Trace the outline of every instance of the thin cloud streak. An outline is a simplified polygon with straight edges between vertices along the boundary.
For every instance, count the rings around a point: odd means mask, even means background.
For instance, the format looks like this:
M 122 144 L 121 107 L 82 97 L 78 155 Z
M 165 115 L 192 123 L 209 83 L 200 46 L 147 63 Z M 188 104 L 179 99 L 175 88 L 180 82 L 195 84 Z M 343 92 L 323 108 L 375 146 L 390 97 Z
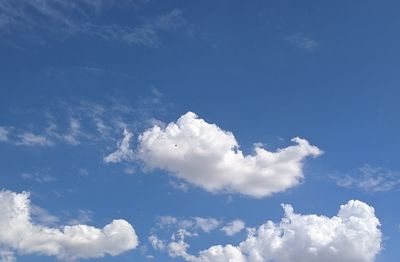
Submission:
M 108 41 L 113 41 L 122 42 L 129 45 L 158 46 L 161 43 L 160 34 L 164 32 L 173 32 L 185 27 L 187 23 L 179 9 L 174 9 L 171 11 L 163 14 L 159 14 L 140 22 L 140 20 L 134 24 L 124 25 L 112 22 L 105 24 L 100 24 L 96 22 L 97 18 L 114 8 L 131 8 L 132 12 L 136 12 L 135 5 L 146 4 L 142 1 L 123 1 L 132 3 L 123 5 L 117 1 L 94 1 L 79 0 L 67 1 L 55 0 L 33 1 L 11 0 L 0 0 L 0 37 L 10 40 L 8 36 L 17 33 L 18 37 L 41 44 L 45 44 L 47 36 L 62 36 L 62 38 L 72 36 L 85 35 L 99 38 Z

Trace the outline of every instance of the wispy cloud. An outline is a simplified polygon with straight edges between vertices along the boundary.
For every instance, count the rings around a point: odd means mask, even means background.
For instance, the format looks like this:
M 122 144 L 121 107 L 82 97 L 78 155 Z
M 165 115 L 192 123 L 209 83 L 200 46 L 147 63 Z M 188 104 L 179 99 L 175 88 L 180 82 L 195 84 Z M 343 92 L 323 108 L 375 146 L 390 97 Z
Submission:
M 115 40 L 127 43 L 128 44 L 137 44 L 147 46 L 158 46 L 160 43 L 159 34 L 162 32 L 172 32 L 177 30 L 185 25 L 186 23 L 181 11 L 177 9 L 175 9 L 170 12 L 166 14 L 160 15 L 148 20 L 147 22 L 140 26 L 136 27 L 125 27 L 117 25 L 98 26 L 92 25 L 88 32 L 106 40 L 114 41 Z
M 41 184 L 46 183 L 57 181 L 57 178 L 49 174 L 48 175 L 48 171 L 41 171 L 43 172 L 28 173 L 24 173 L 20 176 L 25 180 L 29 180 L 34 181 Z
M 139 44 L 147 46 L 155 46 L 160 43 L 159 34 L 163 32 L 172 32 L 183 27 L 186 23 L 180 10 L 175 9 L 167 13 L 156 15 L 150 18 L 140 19 L 127 25 L 118 23 L 115 20 L 105 24 L 99 22 L 101 16 L 116 9 L 129 8 L 134 15 L 137 11 L 136 5 L 144 4 L 149 1 L 128 0 L 124 1 L 113 1 L 101 0 L 97 1 L 79 0 L 64 1 L 60 0 L 26 1 L 22 0 L 0 0 L 0 36 L 7 38 L 17 35 L 25 39 L 27 38 L 38 43 L 43 43 L 48 34 L 66 37 L 76 35 L 86 35 L 93 36 L 110 41 L 117 41 L 124 42 L 128 44 Z
M 310 38 L 305 36 L 302 34 L 296 33 L 298 34 L 294 34 L 285 36 L 285 39 L 290 43 L 301 49 L 308 51 L 312 51 L 319 47 L 319 43 L 316 41 Z
M 46 210 L 36 205 L 32 204 L 31 207 L 31 213 L 33 221 L 34 221 L 39 224 L 42 224 L 48 226 L 53 226 L 60 222 L 60 220 L 58 217 L 51 214 Z
M 93 215 L 92 211 L 88 210 L 84 210 L 80 209 L 79 208 L 77 216 L 73 218 L 68 220 L 67 224 L 70 225 L 75 225 L 84 224 L 92 222 L 92 215 Z
M 193 235 L 197 235 L 199 230 L 203 232 L 207 233 L 217 228 L 221 225 L 222 221 L 215 218 L 207 217 L 196 217 L 180 219 L 172 216 L 162 216 L 157 219 L 157 226 L 160 228 L 171 228 L 179 230 L 185 230 Z
M 50 146 L 54 144 L 54 143 L 45 136 L 41 135 L 39 135 L 29 132 L 25 132 L 17 135 L 18 139 L 15 143 L 16 145 L 29 146 Z
M 6 143 L 19 146 L 51 146 L 60 144 L 64 144 L 76 146 L 87 143 L 113 143 L 113 148 L 124 129 L 134 131 L 141 130 L 151 125 L 156 121 L 155 117 L 163 116 L 168 113 L 166 109 L 168 106 L 164 101 L 160 91 L 155 92 L 153 87 L 147 96 L 139 97 L 137 104 L 127 104 L 123 100 L 116 98 L 111 98 L 101 103 L 96 103 L 89 101 L 68 102 L 58 101 L 57 104 L 45 109 L 36 109 L 30 112 L 23 112 L 38 120 L 35 122 L 28 122 L 23 126 L 14 126 L 8 125 L 0 126 L 0 143 Z M 133 155 L 133 152 L 125 151 L 118 154 L 127 153 Z
M 399 186 L 400 186 L 400 171 L 395 171 L 380 167 L 374 167 L 367 165 L 361 168 L 360 167 L 358 174 L 352 175 L 346 175 L 341 177 L 335 176 L 332 177 L 336 182 L 338 186 L 349 188 L 357 188 L 369 193 L 380 192 L 384 192 L 393 190 Z
M 186 183 L 180 181 L 170 180 L 169 183 L 173 188 L 184 192 L 187 192 L 189 188 L 189 185 Z

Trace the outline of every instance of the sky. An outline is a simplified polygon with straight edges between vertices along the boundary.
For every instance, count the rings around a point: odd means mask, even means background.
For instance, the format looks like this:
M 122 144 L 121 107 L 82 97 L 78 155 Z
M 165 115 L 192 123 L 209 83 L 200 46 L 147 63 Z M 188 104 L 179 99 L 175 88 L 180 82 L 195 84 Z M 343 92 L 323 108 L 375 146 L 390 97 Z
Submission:
M 399 69 L 400 22 L 398 1 L 232 0 L 206 1 L 114 0 L 30 0 L 0 0 L 0 262 L 29 261 L 145 261 L 232 262 L 397 262 L 400 242 L 400 214 L 394 201 L 400 197 L 399 131 Z

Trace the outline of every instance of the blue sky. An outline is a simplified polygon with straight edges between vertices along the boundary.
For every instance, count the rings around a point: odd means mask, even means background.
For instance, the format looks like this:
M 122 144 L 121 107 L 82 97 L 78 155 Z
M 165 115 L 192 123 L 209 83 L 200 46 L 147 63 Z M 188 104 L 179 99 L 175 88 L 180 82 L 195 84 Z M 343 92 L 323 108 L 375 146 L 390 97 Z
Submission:
M 398 51 L 399 4 L 395 1 L 207 1 L 105 0 L 93 2 L 84 0 L 0 1 L 0 190 L 0 205 L 6 215 L 0 215 L 0 261 L 64 261 L 86 259 L 97 261 L 229 261 L 264 261 L 287 262 L 294 258 L 310 261 L 334 261 L 387 262 L 396 261 L 400 239 L 400 214 L 392 205 L 399 197 L 400 177 L 398 129 L 399 97 Z M 281 234 L 267 237 L 262 234 L 269 220 L 275 222 L 273 229 Z M 97 236 L 98 241 L 80 242 L 66 233 L 66 227 L 84 239 Z M 108 235 L 103 227 L 109 224 L 118 239 Z M 310 229 L 326 227 L 328 231 L 321 231 L 322 238 Z M 283 211 L 281 204 L 290 204 L 297 215 L 292 215 L 287 205 Z M 279 248 L 273 247 L 274 240 L 283 242 Z

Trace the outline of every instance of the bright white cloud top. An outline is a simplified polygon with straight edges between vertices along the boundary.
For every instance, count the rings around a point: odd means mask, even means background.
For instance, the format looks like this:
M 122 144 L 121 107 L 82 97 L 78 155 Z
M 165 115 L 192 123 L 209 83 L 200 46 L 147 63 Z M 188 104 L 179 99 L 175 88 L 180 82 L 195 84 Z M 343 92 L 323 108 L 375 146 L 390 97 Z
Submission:
M 184 241 L 184 237 L 168 244 L 169 254 L 174 257 L 179 256 L 190 262 L 289 262 L 295 261 L 300 262 L 373 262 L 381 249 L 381 238 L 380 223 L 375 215 L 373 207 L 357 200 L 352 200 L 341 206 L 337 216 L 330 218 L 324 216 L 295 214 L 291 205 L 283 205 L 285 216 L 280 223 L 267 222 L 256 229 L 250 230 L 249 234 L 246 239 L 237 246 L 231 245 L 223 246 L 219 245 L 213 246 L 206 250 L 200 252 L 198 256 L 194 256 L 187 253 L 188 244 Z
M 136 248 L 138 244 L 138 239 L 134 229 L 126 220 L 115 220 L 101 229 L 85 225 L 63 226 L 60 228 L 50 228 L 42 225 L 36 224 L 31 221 L 31 206 L 28 192 L 18 193 L 4 190 L 0 192 L 0 239 L 1 255 L 0 260 L 13 261 L 12 252 L 17 252 L 21 254 L 37 254 L 51 256 L 55 256 L 59 259 L 69 261 L 90 258 L 102 257 L 108 254 L 114 256 L 126 251 Z
M 226 235 L 231 236 L 232 236 L 242 231 L 245 227 L 245 222 L 239 219 L 237 219 L 232 221 L 225 226 L 221 228 L 221 231 L 225 232 Z
M 315 157 L 323 153 L 320 149 L 310 144 L 307 140 L 296 137 L 291 140 L 297 144 L 272 152 L 268 151 L 260 146 L 255 146 L 253 155 L 245 155 L 239 149 L 239 145 L 232 133 L 221 129 L 217 125 L 208 123 L 192 112 L 188 112 L 176 121 L 169 124 L 164 128 L 157 125 L 147 130 L 138 137 L 138 157 L 148 168 L 153 169 L 157 168 L 165 170 L 189 183 L 201 187 L 210 192 L 220 192 L 239 193 L 257 198 L 264 197 L 276 192 L 281 192 L 298 184 L 303 177 L 302 166 L 306 157 L 311 156 Z

